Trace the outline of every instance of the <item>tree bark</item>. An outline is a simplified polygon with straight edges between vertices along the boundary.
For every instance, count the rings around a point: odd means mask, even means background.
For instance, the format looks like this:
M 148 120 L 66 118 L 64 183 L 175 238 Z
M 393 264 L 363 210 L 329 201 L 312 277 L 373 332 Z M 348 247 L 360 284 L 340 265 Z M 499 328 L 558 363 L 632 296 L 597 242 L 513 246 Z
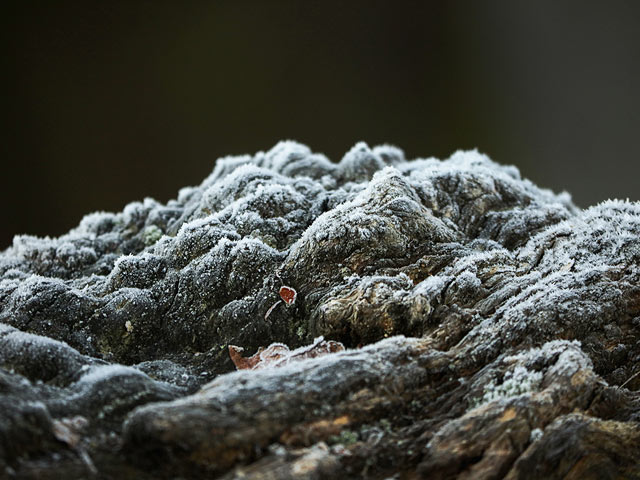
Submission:
M 163 205 L 150 199 L 128 205 L 121 214 L 89 214 L 71 233 L 55 239 L 18 236 L 0 258 L 0 472 L 8 478 L 442 478 L 481 479 L 640 478 L 640 338 L 640 205 L 612 200 L 586 210 L 577 209 L 566 194 L 556 195 L 521 178 L 516 168 L 500 166 L 477 152 L 460 152 L 445 161 L 432 159 L 407 161 L 396 147 L 357 145 L 335 164 L 295 142 L 282 142 L 267 153 L 219 159 L 212 174 L 198 186 L 181 189 L 178 198 Z

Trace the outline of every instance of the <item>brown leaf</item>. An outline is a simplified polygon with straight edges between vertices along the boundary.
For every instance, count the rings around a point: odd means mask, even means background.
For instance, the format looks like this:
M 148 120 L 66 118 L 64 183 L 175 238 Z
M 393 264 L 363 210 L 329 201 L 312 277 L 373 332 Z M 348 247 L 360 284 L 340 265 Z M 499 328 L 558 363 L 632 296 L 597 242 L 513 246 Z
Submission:
M 309 358 L 313 358 L 336 352 L 343 351 L 345 348 L 342 343 L 331 340 L 327 341 L 321 336 L 316 338 L 311 345 L 301 347 L 292 351 L 285 345 L 281 343 L 274 343 L 265 349 L 261 347 L 252 357 L 242 357 L 241 353 L 244 349 L 240 347 L 229 345 L 229 352 L 231 359 L 238 370 L 245 369 L 259 369 L 269 367 L 278 367 L 283 366 L 293 361 L 297 361 Z
M 240 354 L 245 350 L 241 347 L 236 346 L 232 345 L 229 345 L 229 354 L 232 361 L 238 370 L 245 369 L 252 369 L 260 361 L 259 356 L 263 349 L 259 348 L 255 355 L 245 358 Z
M 279 291 L 279 294 L 283 301 L 288 305 L 292 305 L 295 301 L 297 297 L 297 293 L 296 290 L 291 287 L 286 286 L 282 286 Z

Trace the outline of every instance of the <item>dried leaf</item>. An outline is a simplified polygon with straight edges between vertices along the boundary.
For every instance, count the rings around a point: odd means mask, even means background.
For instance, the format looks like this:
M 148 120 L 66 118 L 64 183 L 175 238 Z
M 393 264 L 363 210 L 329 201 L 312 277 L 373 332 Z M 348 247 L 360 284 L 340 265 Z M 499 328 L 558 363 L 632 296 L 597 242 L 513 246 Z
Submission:
M 229 354 L 232 361 L 238 370 L 245 369 L 252 369 L 260 360 L 259 355 L 263 349 L 261 346 L 256 353 L 250 357 L 244 358 L 241 354 L 244 350 L 244 348 L 232 345 L 229 345 Z
M 229 352 L 231 359 L 238 370 L 245 369 L 259 369 L 269 367 L 281 367 L 291 362 L 320 356 L 345 350 L 345 346 L 342 343 L 331 340 L 327 341 L 321 336 L 316 338 L 311 345 L 301 347 L 292 351 L 285 344 L 279 343 L 274 343 L 265 349 L 261 347 L 252 357 L 242 357 L 241 352 L 245 350 L 240 347 L 229 345 Z
M 266 320 L 272 312 L 280 303 L 284 302 L 288 306 L 292 305 L 295 303 L 297 296 L 297 291 L 291 287 L 286 286 L 282 286 L 279 291 L 281 299 L 272 305 L 265 314 L 264 318 Z
M 297 297 L 297 291 L 291 287 L 286 286 L 282 286 L 279 291 L 279 294 L 283 301 L 288 305 L 292 305 L 295 301 Z

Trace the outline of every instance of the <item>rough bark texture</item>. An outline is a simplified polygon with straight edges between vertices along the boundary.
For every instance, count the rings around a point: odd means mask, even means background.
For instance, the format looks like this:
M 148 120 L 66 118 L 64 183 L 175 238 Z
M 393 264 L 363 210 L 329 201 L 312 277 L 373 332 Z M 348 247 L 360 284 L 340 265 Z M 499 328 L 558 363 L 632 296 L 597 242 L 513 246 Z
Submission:
M 0 256 L 0 478 L 312 478 L 588 479 L 588 478 L 640 478 L 640 205 L 613 200 L 583 211 L 572 205 L 568 195 L 556 195 L 520 178 L 517 169 L 496 164 L 476 152 L 460 152 L 448 159 L 405 160 L 400 149 L 357 144 L 337 165 L 297 143 L 281 142 L 268 153 L 219 159 L 212 174 L 199 186 L 182 190 L 166 206 L 149 199 L 129 205 L 119 214 L 96 213 L 85 217 L 76 229 L 57 239 L 18 236 Z M 237 371 L 229 356 L 229 344 L 242 348 L 246 357 L 277 341 L 289 348 L 277 346 L 265 351 L 284 353 L 312 343 L 316 337 L 343 343 L 347 349 L 325 348 L 316 359 L 300 355 L 270 363 L 259 354 L 244 362 L 239 349 L 231 349 L 237 363 L 262 367 Z M 265 316 L 284 290 L 286 299 Z

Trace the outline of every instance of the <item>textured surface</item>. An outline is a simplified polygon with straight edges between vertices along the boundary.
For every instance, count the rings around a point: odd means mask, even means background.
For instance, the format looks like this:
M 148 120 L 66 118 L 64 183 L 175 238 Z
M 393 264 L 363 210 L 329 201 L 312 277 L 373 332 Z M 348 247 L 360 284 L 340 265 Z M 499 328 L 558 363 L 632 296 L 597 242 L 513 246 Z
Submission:
M 69 234 L 55 239 L 18 236 L 0 258 L 0 473 L 17 478 L 196 478 L 221 476 L 225 478 L 424 477 L 435 478 L 640 478 L 640 375 L 619 388 L 640 369 L 640 205 L 613 200 L 580 212 L 565 194 L 556 195 L 521 178 L 516 168 L 499 166 L 476 152 L 458 152 L 445 162 L 434 159 L 407 161 L 396 147 L 357 145 L 337 164 L 294 142 L 282 142 L 266 153 L 221 159 L 200 186 L 185 188 L 165 206 L 150 199 L 127 206 L 121 214 L 90 214 Z M 266 352 L 301 348 L 320 336 L 345 344 L 348 350 L 331 349 L 320 357 L 268 364 L 259 369 L 234 371 L 228 345 L 240 346 L 248 356 L 274 342 L 283 343 Z M 279 299 L 283 284 L 298 295 L 264 315 Z

